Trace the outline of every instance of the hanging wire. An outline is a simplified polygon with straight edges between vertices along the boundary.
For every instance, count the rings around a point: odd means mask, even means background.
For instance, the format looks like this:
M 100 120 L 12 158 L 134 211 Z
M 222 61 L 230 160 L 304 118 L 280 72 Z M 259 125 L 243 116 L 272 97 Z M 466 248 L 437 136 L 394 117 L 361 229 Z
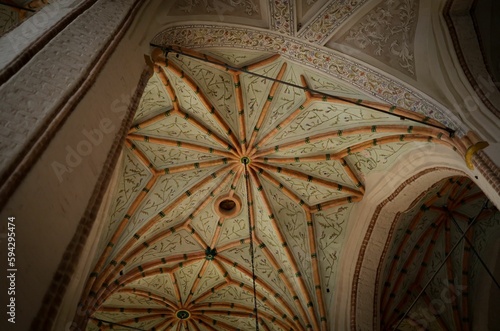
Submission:
M 476 256 L 488 274 L 499 289 L 500 289 L 500 285 L 498 281 L 488 267 L 475 248 L 472 242 L 465 236 L 464 238 L 471 248 L 473 252 Z M 447 207 L 448 206 L 444 206 L 444 207 L 448 214 L 451 219 L 461 234 L 464 234 L 464 232 L 458 223 L 455 219 L 452 213 Z
M 94 317 L 89 317 L 92 319 L 98 321 L 102 323 L 108 324 L 111 326 L 115 325 L 118 326 L 119 326 L 133 330 L 142 331 L 146 331 L 146 330 L 130 326 L 122 324 L 121 324 L 114 322 L 104 320 Z
M 405 312 L 396 325 L 392 330 L 397 330 L 398 328 L 415 305 L 420 297 L 421 297 L 427 288 L 432 282 L 437 275 L 448 259 L 459 245 L 466 235 L 469 229 L 473 226 L 475 222 L 487 206 L 489 202 L 489 199 L 486 200 L 478 214 L 471 220 L 468 226 L 460 238 L 455 244 L 450 251 L 446 256 L 432 276 L 425 285 L 423 289 L 419 293 L 407 310 Z
M 259 321 L 257 303 L 256 280 L 255 272 L 254 255 L 253 231 L 251 223 L 250 214 L 250 201 L 249 197 L 250 193 L 250 180 L 247 166 L 250 160 L 246 157 L 242 159 L 245 169 L 245 179 L 247 190 L 247 206 L 248 222 L 250 241 L 250 249 L 251 263 L 252 273 L 253 289 L 255 320 L 255 329 L 258 331 L 259 329 Z
M 412 121 L 432 127 L 447 131 L 451 139 L 454 136 L 456 131 L 443 125 L 439 125 L 415 119 L 399 114 L 395 114 L 379 108 L 368 105 L 358 103 L 358 102 L 324 92 L 312 89 L 311 88 L 288 82 L 267 76 L 247 70 L 245 67 L 241 68 L 235 67 L 225 63 L 220 63 L 208 60 L 208 59 L 199 57 L 174 49 L 171 47 L 165 47 L 150 43 L 150 47 L 155 47 L 161 49 L 166 55 L 171 52 L 175 53 L 201 61 L 209 63 L 223 66 L 227 69 L 249 74 L 258 77 L 266 79 L 295 88 L 302 89 L 302 90 L 328 97 L 347 103 L 373 110 L 378 112 L 383 113 L 403 119 Z

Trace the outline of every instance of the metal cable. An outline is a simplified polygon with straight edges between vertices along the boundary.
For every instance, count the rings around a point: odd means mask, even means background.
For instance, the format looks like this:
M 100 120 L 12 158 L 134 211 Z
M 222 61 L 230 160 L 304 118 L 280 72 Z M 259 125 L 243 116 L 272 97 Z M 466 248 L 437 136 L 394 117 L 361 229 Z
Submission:
M 489 275 L 498 288 L 500 289 L 500 285 L 499 283 L 494 276 L 477 251 L 474 246 L 469 239 L 465 236 L 464 238 L 471 248 L 474 253 Z M 449 209 L 445 206 L 444 207 L 451 218 L 453 222 L 460 232 L 462 234 L 464 234 L 464 232 L 458 223 L 453 216 L 453 215 Z
M 470 223 L 459 240 L 455 244 L 450 251 L 446 256 L 432 276 L 422 289 L 409 307 L 396 325 L 392 330 L 397 330 L 400 325 L 404 320 L 411 310 L 414 307 L 418 300 L 423 294 L 427 288 L 431 283 L 437 275 L 448 259 L 453 253 L 465 236 L 468 231 L 473 225 L 477 219 L 487 206 L 489 200 L 487 199 L 484 204 L 482 208 L 479 212 Z
M 250 250 L 251 262 L 252 274 L 253 290 L 254 302 L 255 320 L 256 330 L 259 331 L 259 322 L 257 304 L 256 278 L 255 273 L 254 254 L 253 231 L 251 224 L 250 213 L 250 201 L 249 197 L 250 193 L 250 180 L 247 165 L 249 160 L 245 158 L 241 161 L 244 163 L 245 171 L 245 179 L 247 190 L 247 205 L 248 221 L 250 241 Z

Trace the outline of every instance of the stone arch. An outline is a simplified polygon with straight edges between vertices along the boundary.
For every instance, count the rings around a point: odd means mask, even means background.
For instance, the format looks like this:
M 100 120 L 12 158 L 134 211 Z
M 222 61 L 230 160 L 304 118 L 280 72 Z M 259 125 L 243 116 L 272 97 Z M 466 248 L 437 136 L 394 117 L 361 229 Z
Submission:
M 351 281 L 351 285 L 350 325 L 351 330 L 377 329 L 380 327 L 378 314 L 379 306 L 378 302 L 382 286 L 379 282 L 380 264 L 384 260 L 388 247 L 392 229 L 397 220 L 396 216 L 400 213 L 405 211 L 425 192 L 432 186 L 445 178 L 456 176 L 464 176 L 470 178 L 487 194 L 488 186 L 476 179 L 476 175 L 464 166 L 461 160 L 439 146 L 420 156 L 410 156 L 413 162 L 401 162 L 393 167 L 385 177 L 377 179 L 373 185 L 388 185 L 395 188 L 392 190 L 376 189 L 361 202 L 356 216 L 359 224 L 352 227 L 351 231 L 357 233 L 362 232 L 364 237 L 362 242 L 356 242 L 355 238 L 346 243 L 346 251 L 350 251 L 353 259 L 357 259 L 357 263 L 349 273 L 351 278 L 344 283 L 347 287 L 347 281 Z M 408 176 L 398 178 L 394 174 L 404 171 Z M 494 204 L 498 206 L 498 198 L 490 196 Z

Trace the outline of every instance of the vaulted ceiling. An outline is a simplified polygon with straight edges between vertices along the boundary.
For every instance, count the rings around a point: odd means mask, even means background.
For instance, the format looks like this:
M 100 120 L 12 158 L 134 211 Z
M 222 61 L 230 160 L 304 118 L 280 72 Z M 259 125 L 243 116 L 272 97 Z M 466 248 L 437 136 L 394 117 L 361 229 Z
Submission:
M 243 49 L 234 44 L 223 47 L 200 47 L 195 51 L 175 47 L 166 57 L 157 50 L 152 53 L 152 75 L 147 84 L 124 147 L 106 216 L 97 257 L 80 301 L 89 315 L 87 330 L 136 328 L 142 330 L 254 330 L 256 315 L 262 330 L 331 330 L 339 286 L 338 277 L 346 239 L 357 235 L 346 230 L 357 219 L 351 216 L 370 189 L 365 178 L 391 173 L 393 165 L 426 146 L 444 146 L 463 158 L 467 145 L 438 121 L 408 109 L 414 106 L 410 92 L 397 106 L 381 101 L 392 98 L 383 91 L 397 89 L 393 86 L 361 88 L 269 51 Z M 175 24 L 187 18 L 266 28 L 332 49 L 344 51 L 385 71 L 415 83 L 425 70 L 417 66 L 414 46 L 420 1 L 304 1 L 291 4 L 287 1 L 190 1 L 173 1 L 163 9 Z M 454 177 L 435 184 L 397 217 L 387 253 L 379 262 L 377 285 L 386 284 L 381 290 L 373 327 L 394 325 L 460 234 L 458 229 L 451 231 L 448 210 L 463 225 L 478 212 L 485 197 L 467 178 Z M 461 284 L 471 282 L 463 272 L 477 265 L 465 243 L 441 272 Z M 498 212 L 489 209 L 477 221 L 485 226 L 470 236 L 483 250 L 499 227 Z M 429 329 L 448 330 L 462 319 L 471 319 L 467 312 L 470 296 L 462 296 L 459 304 L 464 313 L 457 313 L 450 304 Z M 411 330 L 421 319 L 413 313 L 404 320 L 400 328 Z M 440 285 L 433 284 L 428 295 L 421 298 L 418 307 L 433 299 Z M 392 186 L 386 186 L 387 196 L 395 190 Z M 287 81 L 295 87 L 271 80 Z M 404 179 L 405 172 L 393 174 Z M 228 69 L 225 64 L 244 70 Z M 247 72 L 273 78 L 266 79 Z
M 409 209 L 398 215 L 386 261 L 379 273 L 382 288 L 379 306 L 381 329 L 393 329 L 413 303 L 412 309 L 400 326 L 400 330 L 426 329 L 431 330 L 472 330 L 473 317 L 478 318 L 474 307 L 480 303 L 481 273 L 488 272 L 482 264 L 489 265 L 488 270 L 495 268 L 487 248 L 493 248 L 500 232 L 500 215 L 484 194 L 470 179 L 463 177 L 450 177 L 438 182 L 416 200 Z M 487 304 L 482 309 L 488 310 Z
M 424 123 L 399 118 L 406 115 L 421 121 L 423 116 L 377 103 L 353 88 L 272 54 L 226 49 L 211 49 L 203 52 L 203 56 L 216 64 L 169 52 L 167 60 L 158 56 L 125 145 L 119 177 L 101 241 L 101 252 L 85 292 L 98 301 L 88 325 L 88 330 L 107 329 L 105 321 L 141 329 L 211 330 L 216 329 L 254 329 L 254 273 L 258 315 L 262 328 L 272 330 L 329 329 L 329 311 L 334 310 L 338 264 L 346 234 L 351 211 L 365 194 L 364 179 L 370 172 L 385 172 L 401 156 L 428 144 L 444 144 L 452 149 L 461 144 L 444 129 L 431 128 Z M 341 99 L 330 98 L 249 74 L 225 69 L 223 62 L 263 75 L 338 96 Z M 392 113 L 381 113 L 365 106 L 390 109 Z M 384 291 L 384 305 L 394 305 L 401 300 L 388 300 Z M 391 266 L 388 279 L 401 275 Z M 437 233 L 427 230 L 423 243 Z M 191 55 L 203 58 L 201 53 L 183 50 Z M 420 226 L 420 222 L 414 221 L 409 228 Z M 383 314 L 384 324 L 392 316 Z M 406 239 L 395 238 L 403 246 Z

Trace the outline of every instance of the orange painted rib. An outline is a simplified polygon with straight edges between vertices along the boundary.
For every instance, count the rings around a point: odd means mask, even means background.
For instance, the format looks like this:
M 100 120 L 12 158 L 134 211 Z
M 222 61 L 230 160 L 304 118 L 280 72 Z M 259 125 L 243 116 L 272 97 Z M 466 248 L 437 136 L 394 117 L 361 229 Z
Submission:
M 263 169 L 277 173 L 281 173 L 288 176 L 305 181 L 309 181 L 315 183 L 316 183 L 334 190 L 344 192 L 356 196 L 362 196 L 362 192 L 341 185 L 341 184 L 331 181 L 327 181 L 323 179 L 316 177 L 307 175 L 301 172 L 285 168 L 283 168 L 264 163 L 259 162 L 258 166 Z
M 188 321 L 189 325 L 193 327 L 195 331 L 200 331 L 199 327 L 197 326 L 196 322 L 191 319 L 189 320 Z
M 227 71 L 231 73 L 232 73 L 236 72 L 234 71 L 225 67 L 225 63 L 211 56 L 186 48 L 177 46 L 172 46 L 172 50 L 177 50 L 189 55 L 197 57 L 208 61 L 210 62 L 201 62 L 203 63 L 214 68 L 216 68 L 223 71 Z M 202 61 L 200 60 L 194 60 L 197 61 Z M 178 56 L 183 56 L 182 54 Z
M 232 284 L 230 280 L 226 280 L 226 282 L 224 283 L 219 284 L 206 291 L 197 297 L 196 300 L 192 300 L 192 301 L 188 303 L 186 302 L 185 304 L 187 308 L 188 309 L 192 309 L 195 303 L 202 301 L 208 298 L 210 295 L 219 290 Z
M 191 287 L 190 291 L 187 298 L 186 297 L 186 302 L 187 302 L 192 298 L 195 291 L 205 272 L 208 267 L 208 260 L 205 260 L 198 274 L 198 276 L 195 280 L 195 281 Z
M 324 133 L 303 138 L 287 143 L 270 147 L 264 149 L 260 149 L 258 153 L 256 153 L 256 157 L 262 157 L 274 153 L 277 148 L 280 151 L 286 151 L 301 146 L 318 142 L 326 139 L 330 139 L 340 137 L 345 137 L 362 134 L 381 133 L 422 136 L 427 137 L 431 137 L 436 140 L 441 140 L 448 143 L 453 146 L 458 147 L 455 140 L 448 137 L 446 132 L 441 131 L 438 129 L 418 126 L 396 125 L 385 125 L 363 126 L 341 130 L 334 130 Z
M 183 228 L 187 228 L 202 247 L 206 247 L 207 245 L 195 231 L 195 230 L 190 224 L 190 220 L 201 212 L 211 201 L 224 187 L 230 177 L 229 176 L 217 187 L 212 191 L 208 198 L 203 201 L 203 203 L 196 208 L 191 215 L 178 225 L 160 232 L 150 238 L 145 242 L 150 246 L 159 241 L 165 238 L 174 232 Z M 133 251 L 129 252 L 124 258 L 123 255 L 128 250 L 123 248 L 120 252 L 117 253 L 117 260 L 123 260 L 128 261 L 132 259 L 137 256 L 147 248 L 145 244 L 139 246 Z M 118 272 L 124 268 L 119 268 Z
M 167 146 L 180 148 L 184 148 L 189 149 L 208 154 L 212 154 L 222 156 L 228 158 L 232 157 L 232 153 L 211 148 L 190 143 L 179 141 L 170 140 L 170 139 L 150 137 L 146 136 L 134 135 L 129 135 L 128 139 L 135 141 L 148 142 Z
M 147 167 L 150 172 L 156 175 L 158 171 L 154 166 L 144 154 L 143 152 L 138 149 L 136 145 L 134 145 L 131 141 L 127 139 L 124 143 L 146 168 Z
M 276 179 L 271 175 L 267 172 L 263 171 L 264 170 L 261 171 L 263 164 L 259 163 L 259 164 L 251 166 L 252 170 L 256 171 L 257 172 L 263 177 L 270 182 L 276 187 L 280 189 L 286 196 L 296 203 L 300 205 L 308 212 L 310 209 L 308 205 L 299 197 L 292 191 L 283 185 L 280 181 Z
M 117 279 L 106 287 L 102 287 L 97 294 L 97 298 L 93 303 L 95 302 L 94 306 L 87 308 L 90 315 L 94 313 L 112 294 L 122 287 L 136 280 L 146 277 L 153 276 L 159 274 L 166 274 L 171 272 L 172 276 L 174 271 L 181 267 L 178 263 L 176 266 L 169 268 L 154 268 L 164 264 L 161 258 L 157 260 L 144 264 L 144 269 L 141 271 L 135 268 Z M 205 252 L 198 252 L 196 253 L 186 254 L 181 256 L 169 257 L 168 263 L 176 263 L 181 262 L 183 266 L 187 266 L 198 261 L 201 258 L 205 256 Z
M 293 274 L 299 275 L 301 274 L 292 252 L 291 251 L 288 246 L 284 247 L 285 254 L 293 270 Z M 304 297 L 308 303 L 312 303 L 312 300 L 302 277 L 303 276 L 299 276 L 297 282 L 299 287 Z M 313 306 L 313 305 L 306 304 L 313 327 L 313 329 L 319 330 L 320 329 Z M 273 228 L 278 238 L 279 242 L 284 243 L 286 242 L 282 233 L 274 217 L 270 219 Z M 272 209 L 266 195 L 261 191 L 260 192 L 262 201 L 264 202 L 264 207 L 267 209 L 268 215 L 272 215 L 273 213 Z M 251 175 L 257 187 L 262 186 L 256 174 L 251 170 Z
M 306 99 L 306 101 L 298 108 L 284 120 L 273 129 L 265 136 L 254 146 L 253 147 L 248 154 L 252 157 L 256 152 L 259 147 L 260 146 L 264 145 L 267 141 L 274 137 L 280 130 L 294 120 L 302 111 L 305 108 L 310 104 L 310 99 Z
M 311 260 L 313 277 L 315 290 L 317 299 L 319 302 L 319 306 L 321 329 L 322 331 L 326 331 L 328 326 L 327 325 L 327 315 L 324 302 L 323 295 L 321 288 L 321 281 L 319 271 L 319 267 L 317 255 L 316 243 L 314 231 L 314 223 L 312 219 L 311 214 L 306 211 L 306 217 L 308 233 L 309 248 L 311 253 Z
M 343 168 L 346 173 L 356 186 L 363 195 L 364 195 L 365 191 L 364 185 L 352 169 L 347 162 L 345 158 L 342 158 L 341 161 Z
M 277 316 L 281 316 L 283 321 L 286 323 L 288 322 L 295 325 L 295 321 L 292 321 L 292 317 L 295 315 L 287 303 L 280 296 L 276 296 L 276 292 L 259 278 L 257 278 L 256 283 L 268 292 L 274 295 L 276 299 L 281 305 L 282 307 L 289 316 L 283 313 L 283 311 L 273 304 L 267 299 L 263 300 L 265 297 L 257 287 L 257 297 L 261 302 L 265 302 L 266 305 L 276 312 Z M 253 286 L 238 282 L 230 279 L 227 285 L 232 285 L 244 288 L 253 296 Z M 252 273 L 244 268 L 238 264 L 237 269 L 251 279 L 252 279 Z M 233 265 L 233 261 L 231 261 L 227 258 L 221 255 L 217 257 L 218 260 L 225 263 L 229 265 Z M 197 301 L 201 301 L 199 297 Z
M 246 128 L 245 121 L 245 109 L 243 101 L 242 89 L 241 87 L 240 76 L 237 74 L 233 74 L 232 77 L 235 90 L 235 100 L 237 109 L 238 119 L 238 127 L 239 141 L 241 148 L 241 154 L 246 155 L 246 137 L 245 126 Z
M 280 83 L 277 82 L 273 82 L 270 91 L 263 107 L 251 136 L 250 140 L 248 144 L 249 148 L 252 148 L 255 141 L 257 137 L 258 132 L 260 129 L 269 110 L 272 100 L 277 89 Z M 281 80 L 286 70 L 287 63 L 284 63 L 281 68 L 276 78 L 276 79 Z
M 210 319 L 206 317 L 201 314 L 197 313 L 195 315 L 199 321 L 202 321 L 204 326 L 205 327 L 211 330 L 217 331 L 224 330 L 233 331 L 234 329 L 235 328 L 223 322 Z M 215 325 L 217 328 L 212 327 L 211 325 Z M 213 322 L 216 321 L 215 323 Z
M 177 111 L 179 112 L 180 116 L 204 133 L 209 136 L 214 140 L 223 148 L 229 151 L 236 157 L 238 156 L 237 150 L 233 148 L 233 146 L 206 127 L 204 125 L 194 118 L 189 116 L 189 115 L 181 110 Z
M 97 273 L 98 277 L 95 277 L 91 274 L 88 280 L 83 293 L 85 293 L 80 304 L 84 305 L 84 307 L 88 308 L 88 306 L 92 304 L 94 300 L 89 300 L 89 296 L 92 289 L 95 293 L 101 284 L 102 283 L 96 283 L 99 278 L 99 273 L 101 272 L 105 262 L 108 258 L 112 252 L 114 246 L 125 229 L 129 219 L 135 212 L 138 206 L 147 195 L 146 191 L 142 190 L 131 205 L 127 211 L 124 218 L 121 221 L 110 240 L 100 257 L 93 270 L 93 273 Z M 149 189 L 155 184 L 157 177 L 153 176 L 148 182 L 144 188 Z
M 290 281 L 290 280 L 284 272 L 279 272 L 282 271 L 281 267 L 277 261 L 273 254 L 267 246 L 262 247 L 262 243 L 258 238 L 255 244 L 261 249 L 261 250 L 266 257 L 266 259 L 270 262 L 274 269 L 278 274 L 280 278 L 283 282 L 288 291 L 289 291 L 292 298 L 297 297 L 299 301 L 297 293 L 294 288 Z M 303 321 L 310 324 L 309 318 L 300 300 L 297 306 L 299 310 L 299 314 Z
M 160 296 L 147 291 L 137 289 L 133 288 L 132 289 L 128 288 L 124 288 L 116 292 L 133 294 L 135 295 L 147 298 L 153 301 L 163 305 L 167 305 L 167 307 L 164 309 L 168 309 L 173 312 L 177 311 L 177 306 L 175 304 L 165 297 Z

